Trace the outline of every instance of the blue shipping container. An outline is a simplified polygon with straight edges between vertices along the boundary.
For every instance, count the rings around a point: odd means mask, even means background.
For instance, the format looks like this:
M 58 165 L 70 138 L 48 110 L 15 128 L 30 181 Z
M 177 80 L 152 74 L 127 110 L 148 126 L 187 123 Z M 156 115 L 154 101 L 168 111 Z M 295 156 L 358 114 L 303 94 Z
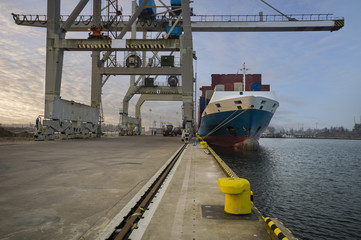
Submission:
M 181 35 L 182 33 L 182 28 L 180 27 L 175 27 L 172 31 L 170 35 Z M 170 31 L 171 27 L 172 26 L 167 26 L 166 29 L 166 33 L 168 33 Z
M 143 12 L 148 12 L 150 9 L 152 12 L 152 14 L 156 14 L 156 8 L 154 7 L 152 8 L 147 8 L 143 9 L 142 13 Z M 154 0 L 149 0 L 146 5 L 146 7 L 155 6 L 156 6 Z M 143 1 L 144 0 L 139 0 L 139 6 Z
M 179 16 L 181 13 L 182 12 L 180 8 L 181 6 L 181 0 L 171 0 L 171 4 L 173 12 L 175 15 Z M 179 10 L 176 10 L 177 9 Z
M 181 5 L 181 0 L 171 0 L 171 5 Z
M 206 106 L 206 101 L 205 97 L 200 97 L 200 103 L 199 101 L 200 105 L 199 103 L 200 110 L 200 114 L 202 114 Z
M 261 89 L 261 84 L 259 83 L 252 83 L 251 88 L 252 86 L 252 91 L 260 91 Z

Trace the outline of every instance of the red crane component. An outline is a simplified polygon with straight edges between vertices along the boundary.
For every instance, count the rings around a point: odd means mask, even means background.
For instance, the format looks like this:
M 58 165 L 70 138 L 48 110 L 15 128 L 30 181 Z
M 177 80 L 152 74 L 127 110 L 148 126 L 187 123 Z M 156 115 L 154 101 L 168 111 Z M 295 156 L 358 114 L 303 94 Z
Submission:
M 101 32 L 103 28 L 100 24 L 99 26 L 92 26 L 92 27 L 88 29 L 93 32 L 88 34 L 90 35 L 89 36 L 88 39 L 109 39 L 111 38 L 107 35 L 103 35 L 105 34 Z

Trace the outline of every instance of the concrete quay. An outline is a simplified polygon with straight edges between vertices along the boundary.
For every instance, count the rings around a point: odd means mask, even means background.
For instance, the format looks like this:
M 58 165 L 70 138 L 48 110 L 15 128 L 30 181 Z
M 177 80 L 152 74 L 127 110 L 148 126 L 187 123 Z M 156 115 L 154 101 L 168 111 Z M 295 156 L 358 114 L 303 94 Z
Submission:
M 144 193 L 182 145 L 179 137 L 147 136 L 133 136 L 96 139 L 40 142 L 0 142 L 0 239 L 107 239 Z M 253 205 L 251 215 L 239 216 L 225 214 L 223 210 L 225 196 L 218 187 L 218 179 L 226 176 L 213 156 L 204 152 L 199 143 L 195 146 L 189 143 L 154 199 L 137 224 L 137 228 L 130 234 L 129 239 L 246 239 L 280 239 L 273 235 L 270 228 L 266 228 L 263 218 Z
M 189 144 L 182 158 L 180 159 L 175 171 L 169 175 L 171 179 L 160 192 L 157 197 L 153 200 L 153 204 L 149 206 L 149 210 L 145 212 L 143 217 L 138 224 L 138 228 L 130 235 L 130 239 L 191 239 L 195 240 L 202 239 L 242 239 L 246 240 L 253 239 L 271 239 L 265 229 L 264 221 L 258 211 L 254 207 L 251 215 L 239 216 L 231 215 L 224 213 L 224 206 L 225 196 L 220 190 L 218 186 L 218 178 L 226 177 L 225 174 L 214 159 L 212 155 L 206 154 L 198 142 L 197 146 Z
M 124 207 L 140 190 L 143 186 L 159 169 L 182 145 L 180 138 L 166 138 L 162 136 L 134 136 L 125 137 L 79 140 L 35 142 L 0 142 L 0 207 L 1 211 L 0 226 L 0 239 L 68 239 L 96 239 L 97 235 L 93 232 L 108 225 Z

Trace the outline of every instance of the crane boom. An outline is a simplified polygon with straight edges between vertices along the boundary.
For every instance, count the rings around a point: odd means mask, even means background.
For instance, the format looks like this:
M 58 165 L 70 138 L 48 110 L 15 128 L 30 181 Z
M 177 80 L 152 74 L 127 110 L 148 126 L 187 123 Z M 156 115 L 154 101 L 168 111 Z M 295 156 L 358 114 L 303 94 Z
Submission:
M 333 18 L 331 14 L 300 14 L 287 16 L 283 15 L 252 15 L 202 15 L 192 16 L 191 23 L 192 32 L 268 32 L 291 31 L 336 31 L 340 29 L 344 26 L 344 18 Z M 47 28 L 47 15 L 22 15 L 12 13 L 13 17 L 16 24 L 21 25 Z M 165 31 L 164 22 L 168 22 L 168 19 L 156 19 L 150 24 L 137 23 L 137 31 L 161 32 Z M 93 26 L 90 16 L 80 15 L 69 29 L 69 31 L 75 31 L 88 32 L 89 26 Z M 107 25 L 108 30 L 116 30 L 120 31 L 128 25 L 129 16 L 114 16 L 111 26 L 108 21 L 101 21 L 101 25 Z M 68 16 L 63 15 L 61 18 L 61 23 L 65 22 Z M 181 19 L 180 24 L 183 24 Z

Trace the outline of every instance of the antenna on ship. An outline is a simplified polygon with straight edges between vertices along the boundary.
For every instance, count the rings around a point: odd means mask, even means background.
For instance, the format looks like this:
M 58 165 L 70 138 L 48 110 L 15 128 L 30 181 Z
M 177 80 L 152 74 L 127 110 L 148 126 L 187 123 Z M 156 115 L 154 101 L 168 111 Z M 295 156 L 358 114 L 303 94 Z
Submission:
M 243 71 L 243 80 L 242 78 L 243 91 L 246 91 L 246 86 L 245 88 L 246 80 L 246 71 L 250 70 L 246 68 L 245 62 L 244 61 L 243 68 L 239 70 Z

